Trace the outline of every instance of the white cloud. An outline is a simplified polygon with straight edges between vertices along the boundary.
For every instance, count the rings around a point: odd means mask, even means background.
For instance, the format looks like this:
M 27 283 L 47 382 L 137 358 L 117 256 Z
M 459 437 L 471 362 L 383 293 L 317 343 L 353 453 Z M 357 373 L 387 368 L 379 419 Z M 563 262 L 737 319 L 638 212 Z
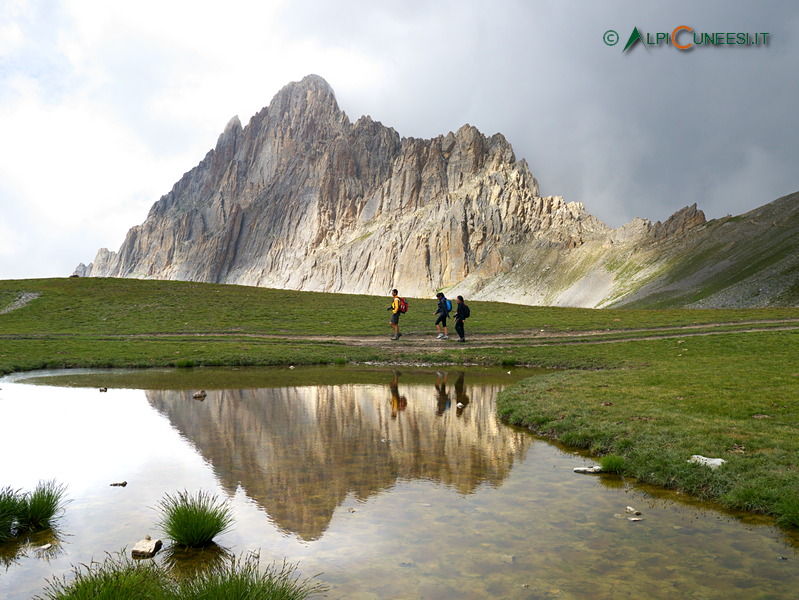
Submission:
M 19 233 L 9 226 L 9 222 L 0 222 L 0 257 L 2 257 L 4 262 L 12 260 L 16 249 L 21 245 L 22 237 Z
M 20 49 L 23 45 L 24 37 L 20 26 L 16 22 L 0 24 L 0 56 L 12 54 Z
M 173 178 L 177 164 L 159 164 L 136 136 L 103 106 L 84 101 L 74 101 L 54 106 L 46 105 L 35 88 L 20 92 L 20 102 L 0 114 L 0 128 L 15 144 L 0 144 L 0 176 L 19 196 L 36 216 L 46 224 L 70 227 L 79 225 L 89 218 L 105 218 L 122 213 L 129 218 L 135 213 L 141 214 L 141 207 L 125 206 L 131 196 L 156 193 L 155 181 L 162 183 Z

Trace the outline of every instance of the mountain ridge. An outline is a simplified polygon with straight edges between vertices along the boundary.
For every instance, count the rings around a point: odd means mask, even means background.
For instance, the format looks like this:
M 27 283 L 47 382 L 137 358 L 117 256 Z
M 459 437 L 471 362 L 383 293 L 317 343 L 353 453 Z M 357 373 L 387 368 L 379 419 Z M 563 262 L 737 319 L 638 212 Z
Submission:
M 686 239 L 698 244 L 703 231 L 717 229 L 695 205 L 683 208 L 661 224 L 639 218 L 614 230 L 586 211 L 581 203 L 564 201 L 561 196 L 540 197 L 537 182 L 524 159 L 517 160 L 510 143 L 500 133 L 487 137 L 470 125 L 431 139 L 403 138 L 393 129 L 362 115 L 354 124 L 338 106 L 332 89 L 323 78 L 313 75 L 287 85 L 243 127 L 237 116 L 230 120 L 211 151 L 154 204 L 143 224 L 131 228 L 117 253 L 101 248 L 92 263 L 76 268 L 77 275 L 195 280 L 303 290 L 383 295 L 396 286 L 408 296 L 432 296 L 438 289 L 479 299 L 568 306 L 644 305 L 680 285 L 668 282 L 668 264 L 687 267 Z M 769 295 L 792 303 L 792 292 L 783 286 Z M 669 249 L 659 257 L 655 249 Z

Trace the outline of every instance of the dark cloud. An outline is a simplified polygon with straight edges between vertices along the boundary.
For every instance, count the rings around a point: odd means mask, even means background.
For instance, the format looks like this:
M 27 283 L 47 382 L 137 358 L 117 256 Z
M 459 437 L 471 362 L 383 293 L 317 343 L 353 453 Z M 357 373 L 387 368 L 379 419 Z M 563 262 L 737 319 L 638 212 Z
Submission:
M 568 3 L 494 2 L 412 3 L 407 11 L 393 11 L 374 3 L 330 4 L 326 10 L 311 10 L 313 3 L 293 3 L 283 16 L 291 34 L 331 44 L 356 45 L 384 63 L 388 73 L 370 94 L 331 82 L 343 107 L 353 118 L 367 113 L 407 136 L 432 137 L 469 122 L 488 134 L 500 131 L 513 143 L 518 158 L 526 157 L 544 192 L 583 202 L 591 212 L 615 226 L 639 216 L 658 220 L 695 201 L 712 217 L 747 211 L 799 188 L 794 167 L 799 156 L 792 134 L 798 124 L 793 107 L 799 85 L 798 9 L 791 2 L 721 2 L 680 2 L 657 7 L 638 2 Z M 623 44 L 635 26 L 649 33 L 669 32 L 681 24 L 700 32 L 770 32 L 769 46 L 697 48 L 685 53 L 671 47 L 637 47 L 622 55 Z M 601 37 L 607 29 L 616 29 L 622 39 L 616 47 L 605 46 Z

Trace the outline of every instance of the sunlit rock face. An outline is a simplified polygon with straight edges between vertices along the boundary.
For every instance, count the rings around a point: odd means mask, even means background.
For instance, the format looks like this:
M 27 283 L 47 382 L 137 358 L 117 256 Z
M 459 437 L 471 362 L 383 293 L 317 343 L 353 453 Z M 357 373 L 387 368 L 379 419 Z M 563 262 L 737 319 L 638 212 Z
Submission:
M 349 497 L 365 500 L 404 481 L 423 480 L 450 486 L 462 494 L 472 493 L 484 485 L 499 486 L 509 474 L 515 461 L 523 459 L 532 437 L 497 422 L 494 404 L 500 385 L 467 385 L 462 374 L 432 385 L 345 385 L 223 391 L 210 391 L 204 402 L 191 399 L 191 392 L 169 391 L 146 391 L 148 402 L 168 417 L 173 427 L 182 433 L 213 466 L 223 485 L 232 494 L 240 485 L 246 494 L 258 503 L 279 527 L 306 540 L 318 539 L 327 528 L 336 509 Z
M 537 182 L 524 160 L 518 160 L 503 134 L 487 137 L 470 125 L 432 139 L 402 138 L 395 130 L 365 116 L 353 123 L 339 108 L 332 90 L 324 79 L 312 75 L 286 86 L 244 127 L 236 117 L 229 122 L 213 150 L 153 206 L 145 222 L 130 229 L 118 252 L 100 249 L 92 263 L 76 267 L 79 276 L 175 279 L 302 290 L 383 295 L 396 286 L 407 297 L 432 297 L 439 289 L 475 300 L 497 300 L 536 305 L 595 307 L 620 306 L 748 307 L 798 304 L 799 254 L 795 251 L 799 225 L 799 195 L 793 194 L 740 217 L 708 221 L 694 203 L 661 223 L 638 218 L 616 230 L 608 227 L 576 203 L 557 196 L 540 197 Z
M 488 138 L 471 125 L 430 140 L 402 138 L 396 131 L 364 116 L 353 124 L 339 108 L 330 85 L 316 75 L 287 86 L 243 128 L 237 117 L 227 125 L 214 149 L 153 206 L 145 223 L 131 229 L 118 252 L 101 249 L 91 265 L 78 267 L 79 275 L 194 280 L 307 290 L 380 294 L 400 284 L 404 294 L 420 296 L 469 281 L 476 283 L 511 268 L 504 248 L 537 240 L 547 247 L 573 248 L 607 227 L 584 211 L 582 204 L 565 202 L 559 197 L 539 197 L 537 183 L 524 160 L 517 162 L 511 146 L 500 133 Z

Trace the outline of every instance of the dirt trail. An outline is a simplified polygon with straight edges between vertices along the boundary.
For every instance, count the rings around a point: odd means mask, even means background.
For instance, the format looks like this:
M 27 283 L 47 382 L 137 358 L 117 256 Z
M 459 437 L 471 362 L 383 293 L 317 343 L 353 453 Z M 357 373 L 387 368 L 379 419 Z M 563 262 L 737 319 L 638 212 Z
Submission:
M 451 335 L 448 340 L 438 340 L 433 333 L 412 332 L 403 334 L 400 340 L 394 341 L 390 340 L 389 334 L 368 336 L 326 335 L 308 335 L 236 333 L 150 334 L 123 336 L 137 339 L 159 337 L 208 337 L 228 339 L 259 339 L 343 344 L 347 346 L 385 348 L 394 347 L 423 347 L 433 349 L 441 349 L 449 347 L 488 347 L 502 345 L 538 346 L 564 344 L 591 344 L 639 341 L 714 335 L 729 333 L 748 333 L 799 330 L 799 319 L 763 320 L 739 322 L 726 322 L 691 325 L 630 329 L 609 329 L 557 332 L 538 330 L 528 330 L 511 333 L 467 334 L 467 343 L 459 344 L 456 335 Z
M 176 338 L 239 340 L 264 340 L 329 343 L 356 347 L 424 349 L 434 351 L 457 347 L 523 346 L 529 347 L 558 345 L 615 343 L 715 335 L 799 330 L 799 319 L 784 319 L 713 323 L 690 325 L 627 329 L 607 329 L 572 331 L 525 330 L 512 333 L 468 334 L 466 344 L 458 343 L 456 334 L 446 340 L 438 340 L 432 332 L 411 332 L 403 334 L 400 340 L 391 341 L 388 335 L 313 335 L 267 334 L 239 332 L 214 332 L 166 333 L 102 335 L 103 339 L 138 340 Z M 67 334 L 31 334 L 27 335 L 0 335 L 0 339 L 67 339 L 78 336 Z
M 382 348 L 408 346 L 418 347 L 443 348 L 450 344 L 465 347 L 491 347 L 499 344 L 506 345 L 540 346 L 564 344 L 588 344 L 611 343 L 716 335 L 728 333 L 748 333 L 799 330 L 799 320 L 777 326 L 757 326 L 758 323 L 774 323 L 764 322 L 715 324 L 698 326 L 671 327 L 660 329 L 641 329 L 599 330 L 570 332 L 522 331 L 510 334 L 483 334 L 467 335 L 467 342 L 463 344 L 458 343 L 457 336 L 450 336 L 450 340 L 439 340 L 432 334 L 404 333 L 400 340 L 392 341 L 386 336 L 253 336 L 255 337 L 304 341 L 335 342 L 350 346 Z M 726 329 L 713 330 L 722 327 Z

